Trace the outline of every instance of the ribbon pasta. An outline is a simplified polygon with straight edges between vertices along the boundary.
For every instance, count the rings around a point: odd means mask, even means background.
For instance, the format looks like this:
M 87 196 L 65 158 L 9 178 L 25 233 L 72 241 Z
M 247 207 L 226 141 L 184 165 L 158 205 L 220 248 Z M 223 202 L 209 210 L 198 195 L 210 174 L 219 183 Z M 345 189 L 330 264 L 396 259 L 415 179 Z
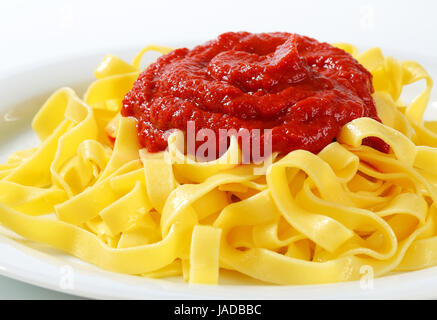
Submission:
M 34 118 L 32 125 L 41 142 L 39 146 L 12 154 L 6 163 L 0 165 L 0 223 L 23 237 L 49 245 L 110 271 L 149 277 L 181 276 L 190 283 L 216 284 L 221 269 L 231 269 L 268 283 L 281 284 L 308 284 L 357 280 L 363 266 L 371 266 L 378 277 L 393 271 L 417 270 L 437 264 L 437 121 L 423 122 L 422 118 L 429 99 L 433 81 L 418 63 L 385 57 L 377 47 L 359 55 L 356 48 L 348 44 L 336 44 L 358 59 L 373 75 L 375 89 L 374 98 L 382 124 L 369 118 L 358 118 L 345 125 L 335 140 L 318 154 L 297 150 L 283 156 L 274 155 L 273 162 L 261 175 L 254 173 L 255 165 L 235 165 L 241 158 L 238 143 L 233 138 L 227 152 L 213 162 L 197 162 L 181 152 L 182 132 L 170 134 L 168 151 L 152 154 L 140 149 L 136 134 L 136 119 L 119 117 L 122 99 L 139 75 L 142 55 L 151 50 L 167 53 L 171 48 L 149 46 L 142 50 L 131 64 L 108 54 L 95 71 L 96 81 L 90 85 L 82 100 L 69 88 L 60 89 L 51 96 Z M 424 79 L 427 87 L 409 105 L 399 99 L 404 86 Z M 362 144 L 363 138 L 377 136 L 390 145 L 390 153 L 384 154 Z

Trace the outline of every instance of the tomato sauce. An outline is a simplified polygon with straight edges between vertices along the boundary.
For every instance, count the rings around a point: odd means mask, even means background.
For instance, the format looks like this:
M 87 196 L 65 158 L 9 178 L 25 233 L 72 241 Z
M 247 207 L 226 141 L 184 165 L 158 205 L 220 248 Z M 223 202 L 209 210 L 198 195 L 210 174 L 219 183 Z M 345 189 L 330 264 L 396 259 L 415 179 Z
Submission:
M 134 116 L 138 121 L 138 134 L 141 145 L 151 152 L 161 151 L 167 147 L 165 130 L 174 129 L 186 130 L 188 121 L 195 121 L 196 131 L 207 127 L 218 134 L 218 129 L 272 129 L 272 150 L 283 154 L 300 148 L 316 153 L 333 141 L 343 125 L 358 117 L 369 117 L 379 121 L 373 99 L 372 75 L 349 54 L 342 50 L 302 35 L 286 33 L 268 33 L 254 34 L 246 32 L 229 32 L 191 50 L 184 48 L 177 49 L 161 57 L 141 74 L 123 101 L 122 116 Z M 366 139 L 365 143 L 381 151 L 388 152 L 388 146 L 381 140 L 372 137 Z

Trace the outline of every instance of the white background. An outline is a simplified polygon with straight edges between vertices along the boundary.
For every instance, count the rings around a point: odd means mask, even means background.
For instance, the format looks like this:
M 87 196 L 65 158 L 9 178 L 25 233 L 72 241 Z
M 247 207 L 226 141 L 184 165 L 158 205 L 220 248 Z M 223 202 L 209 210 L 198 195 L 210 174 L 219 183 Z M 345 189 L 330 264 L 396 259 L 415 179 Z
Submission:
M 420 25 L 425 30 L 433 29 L 437 31 L 435 2 L 428 0 L 389 0 L 369 1 L 360 0 L 348 1 L 319 1 L 299 0 L 295 1 L 255 0 L 176 1 L 154 0 L 135 1 L 131 0 L 106 0 L 102 1 L 84 0 L 41 0 L 37 1 L 25 0 L 0 0 L 0 74 L 11 71 L 18 66 L 29 65 L 48 59 L 56 59 L 109 50 L 120 47 L 143 45 L 147 43 L 193 43 L 209 39 L 225 31 L 233 31 L 244 30 L 256 32 L 277 31 L 286 31 L 307 34 L 324 41 L 342 41 L 356 43 L 365 46 L 378 46 L 389 48 L 396 48 L 405 53 L 418 51 L 424 55 L 433 55 L 433 43 L 436 39 L 428 39 L 418 34 L 416 28 L 411 28 L 411 24 Z
M 307 0 L 291 1 L 256 0 L 244 1 L 233 0 L 203 1 L 158 1 L 110 0 L 101 1 L 81 0 L 50 1 L 12 0 L 0 0 L 0 79 L 20 70 L 55 60 L 63 60 L 69 57 L 85 56 L 92 53 L 109 52 L 128 47 L 139 47 L 150 43 L 180 45 L 197 43 L 214 37 L 223 32 L 245 30 L 254 32 L 285 31 L 305 34 L 324 41 L 333 42 L 343 41 L 358 44 L 362 47 L 378 46 L 406 56 L 411 53 L 429 57 L 437 57 L 434 35 L 437 31 L 436 2 L 427 0 L 401 1 L 366 1 L 362 0 L 348 1 L 311 1 Z M 26 285 L 16 281 L 0 277 L 0 298 L 68 298 L 68 296 Z

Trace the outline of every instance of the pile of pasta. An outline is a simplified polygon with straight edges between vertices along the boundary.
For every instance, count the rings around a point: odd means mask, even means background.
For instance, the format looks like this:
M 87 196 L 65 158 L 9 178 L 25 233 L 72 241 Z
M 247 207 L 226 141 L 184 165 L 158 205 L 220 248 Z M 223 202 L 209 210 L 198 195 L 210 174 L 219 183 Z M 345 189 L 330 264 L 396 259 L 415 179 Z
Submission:
M 95 71 L 96 81 L 90 85 L 82 100 L 69 87 L 56 91 L 35 116 L 32 125 L 41 142 L 39 146 L 12 154 L 5 164 L 0 165 L 0 223 L 25 238 L 49 245 L 110 271 L 149 277 L 181 276 L 190 283 L 216 284 L 221 269 L 233 270 L 259 280 L 276 284 L 307 284 L 336 282 L 360 279 L 363 266 L 370 266 L 376 277 L 394 271 L 416 270 L 437 264 L 437 121 L 423 122 L 422 118 L 430 97 L 432 79 L 419 64 L 383 56 L 379 48 L 371 49 L 359 55 L 356 48 L 347 44 L 338 44 L 372 72 L 375 90 L 374 98 L 382 124 L 369 118 L 359 118 L 344 126 L 336 139 L 318 154 L 297 150 L 283 156 L 275 155 L 273 163 L 264 169 L 252 164 L 240 165 L 233 161 L 240 151 L 236 140 L 232 139 L 229 149 L 221 158 L 211 162 L 197 162 L 187 157 L 180 148 L 181 132 L 170 135 L 168 151 L 148 154 L 138 143 L 135 118 L 119 117 L 123 98 L 138 77 L 143 54 L 151 50 L 167 53 L 170 49 L 156 46 L 147 47 L 130 63 L 108 54 Z M 422 79 L 427 87 L 407 106 L 400 99 L 403 87 Z M 385 154 L 362 144 L 363 138 L 377 136 L 391 146 L 391 153 Z

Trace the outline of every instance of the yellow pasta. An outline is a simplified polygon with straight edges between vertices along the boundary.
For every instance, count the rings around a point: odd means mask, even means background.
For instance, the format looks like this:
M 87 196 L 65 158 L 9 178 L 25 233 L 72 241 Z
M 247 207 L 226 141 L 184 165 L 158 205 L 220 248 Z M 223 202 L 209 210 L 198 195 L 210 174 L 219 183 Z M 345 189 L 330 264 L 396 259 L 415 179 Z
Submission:
M 158 46 L 145 47 L 130 64 L 112 55 L 106 56 L 95 71 L 96 81 L 90 85 L 83 99 L 69 88 L 60 89 L 51 96 L 34 118 L 32 125 L 41 142 L 38 147 L 13 153 L 5 164 L 0 165 L 0 223 L 25 238 L 50 245 L 107 270 L 146 277 L 182 276 L 189 283 L 217 284 L 221 269 L 230 269 L 271 284 L 308 284 L 358 280 L 363 266 L 370 266 L 377 277 L 395 271 L 409 271 L 437 265 L 437 121 L 424 122 L 422 118 L 428 103 L 433 82 L 425 70 L 416 62 L 400 61 L 384 56 L 378 47 L 359 54 L 356 48 L 348 44 L 337 44 L 351 54 L 373 74 L 375 92 L 373 96 L 382 124 L 369 118 L 358 118 L 345 125 L 335 140 L 318 154 L 298 150 L 282 156 L 273 155 L 271 165 L 255 174 L 256 164 L 241 164 L 241 152 L 236 139 L 232 138 L 229 149 L 219 159 L 208 162 L 198 162 L 183 153 L 184 133 L 175 131 L 168 139 L 169 148 L 164 152 L 150 153 L 140 148 L 136 134 L 136 119 L 119 117 L 123 97 L 139 75 L 142 55 L 151 49 L 165 54 L 172 49 Z M 400 98 L 404 86 L 425 79 L 426 87 L 410 104 L 404 105 Z M 387 155 L 362 144 L 364 138 L 377 136 L 391 147 Z M 114 146 L 108 137 L 116 138 Z

